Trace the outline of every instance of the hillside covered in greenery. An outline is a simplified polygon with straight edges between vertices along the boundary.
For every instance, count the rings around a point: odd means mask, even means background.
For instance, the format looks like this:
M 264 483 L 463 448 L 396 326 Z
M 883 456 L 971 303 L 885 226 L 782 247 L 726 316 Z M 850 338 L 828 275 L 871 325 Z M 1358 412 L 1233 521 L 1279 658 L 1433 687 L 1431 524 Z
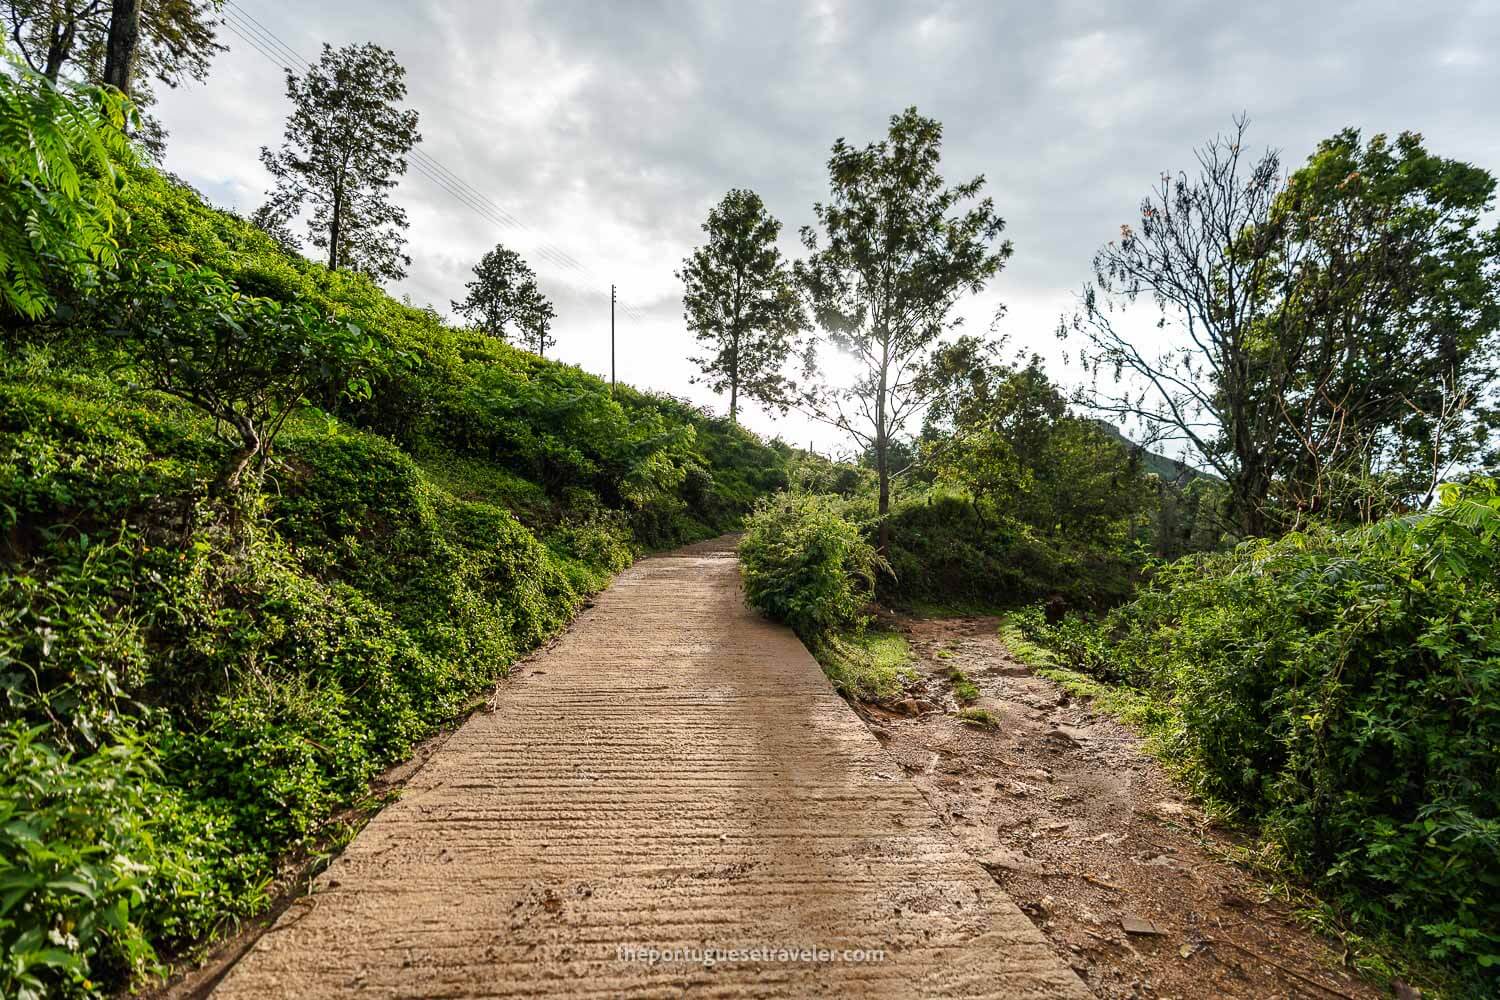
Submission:
M 139 164 L 84 99 L 4 79 L 5 127 L 27 150 L 8 164 L 0 233 L 8 295 L 0 369 L 0 689 L 8 718 L 0 734 L 0 995 L 58 996 L 121 985 L 155 968 L 157 958 L 263 908 L 280 858 L 326 833 L 328 818 L 361 797 L 371 778 L 483 696 L 519 655 L 560 631 L 591 595 L 641 553 L 732 529 L 756 497 L 785 485 L 786 452 L 678 400 L 619 387 L 392 300 L 368 279 L 307 261 L 158 171 Z

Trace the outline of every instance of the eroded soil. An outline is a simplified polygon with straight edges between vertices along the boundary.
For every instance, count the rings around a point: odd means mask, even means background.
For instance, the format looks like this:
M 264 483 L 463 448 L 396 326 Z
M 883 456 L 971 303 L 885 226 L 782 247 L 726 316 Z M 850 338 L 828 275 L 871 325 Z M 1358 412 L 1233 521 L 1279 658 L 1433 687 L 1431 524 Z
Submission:
M 953 834 L 1015 900 L 1096 995 L 1104 998 L 1303 997 L 1376 997 L 1384 994 L 1338 967 L 1337 945 L 1299 927 L 1286 906 L 1272 899 L 1249 873 L 1215 856 L 1214 845 L 1229 846 L 1229 835 L 1208 825 L 1129 731 L 1015 661 L 1002 644 L 993 617 L 941 620 L 897 620 L 918 656 L 921 679 L 902 711 L 863 706 L 866 721 Z M 977 706 L 994 714 L 998 728 L 981 728 L 959 720 L 950 673 L 957 666 L 981 691 Z

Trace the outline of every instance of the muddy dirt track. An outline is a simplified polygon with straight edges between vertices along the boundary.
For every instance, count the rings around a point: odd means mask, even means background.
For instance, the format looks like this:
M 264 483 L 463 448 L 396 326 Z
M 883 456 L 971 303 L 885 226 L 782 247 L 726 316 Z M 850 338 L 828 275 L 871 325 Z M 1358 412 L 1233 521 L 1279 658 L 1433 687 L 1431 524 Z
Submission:
M 315 883 L 314 893 L 294 903 L 224 979 L 214 996 L 263 1000 L 275 997 L 782 996 L 1081 998 L 1090 994 L 990 874 L 954 840 L 897 763 L 829 684 L 791 631 L 762 621 L 743 605 L 731 545 L 722 539 L 642 562 L 622 575 L 554 648 L 528 661 L 498 695 L 492 711 L 471 717 Z M 630 949 L 687 950 L 683 960 L 644 960 Z M 763 950 L 706 964 L 697 950 Z
M 1291 908 L 1239 866 L 1226 860 L 1237 842 L 1233 833 L 1208 822 L 1142 747 L 1137 735 L 1018 663 L 998 636 L 999 619 L 985 617 L 941 620 L 890 619 L 885 624 L 906 632 L 915 655 L 917 698 L 932 708 L 914 716 L 863 705 L 873 731 L 952 833 L 1041 928 L 1056 950 L 1101 1000 L 1236 998 L 1247 1000 L 1362 1000 L 1386 995 L 1341 966 L 1338 944 L 1299 925 Z M 995 729 L 968 726 L 955 716 L 952 674 L 958 669 L 980 692 L 975 704 L 998 719 Z

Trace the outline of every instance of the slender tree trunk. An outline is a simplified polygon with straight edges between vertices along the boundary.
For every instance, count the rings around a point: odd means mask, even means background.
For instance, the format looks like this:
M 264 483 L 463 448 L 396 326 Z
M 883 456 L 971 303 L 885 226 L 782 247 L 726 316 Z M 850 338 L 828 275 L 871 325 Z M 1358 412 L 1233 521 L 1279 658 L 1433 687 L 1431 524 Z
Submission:
M 342 199 L 341 192 L 336 189 L 333 202 L 333 207 L 331 215 L 328 266 L 330 270 L 337 270 L 339 266 L 339 247 L 341 235 L 342 211 Z
M 733 305 L 734 313 L 730 349 L 730 397 L 729 415 L 731 424 L 737 425 L 737 402 L 740 377 L 740 359 L 739 355 L 741 314 L 740 280 L 737 275 Z
M 219 491 L 221 495 L 227 495 L 237 490 L 246 471 L 252 462 L 261 452 L 263 443 L 256 427 L 247 418 L 237 415 L 230 420 L 240 435 L 242 446 L 234 453 L 231 463 L 220 478 Z
M 124 94 L 129 95 L 139 36 L 139 0 L 113 0 L 103 75 L 103 83 L 107 86 L 112 86 Z

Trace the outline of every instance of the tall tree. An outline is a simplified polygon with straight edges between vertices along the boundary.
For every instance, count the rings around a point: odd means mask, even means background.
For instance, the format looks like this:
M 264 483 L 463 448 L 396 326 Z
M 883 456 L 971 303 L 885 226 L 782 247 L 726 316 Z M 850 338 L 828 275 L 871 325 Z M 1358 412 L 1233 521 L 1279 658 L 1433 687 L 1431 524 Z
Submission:
M 1198 150 L 1198 176 L 1166 174 L 1141 206 L 1138 226 L 1129 225 L 1095 257 L 1096 282 L 1084 290 L 1082 309 L 1064 328 L 1084 335 L 1084 358 L 1097 376 L 1086 402 L 1117 417 L 1142 421 L 1153 440 L 1176 440 L 1226 480 L 1239 533 L 1258 536 L 1299 523 L 1308 516 L 1366 503 L 1338 484 L 1353 483 L 1356 493 L 1379 471 L 1405 482 L 1462 452 L 1456 442 L 1473 439 L 1477 426 L 1455 434 L 1453 407 L 1492 377 L 1499 310 L 1495 280 L 1500 234 L 1479 230 L 1479 216 L 1490 205 L 1495 182 L 1483 170 L 1428 155 L 1416 136 L 1403 136 L 1394 148 L 1380 135 L 1361 151 L 1358 133 L 1346 132 L 1323 144 L 1304 169 L 1285 180 L 1274 150 L 1249 160 L 1243 118 L 1232 131 Z M 1143 296 L 1155 305 L 1167 344 L 1153 351 L 1116 320 Z M 1113 372 L 1116 389 L 1100 386 L 1101 372 Z
M 540 357 L 544 357 L 546 348 L 555 345 L 556 340 L 550 333 L 551 324 L 556 315 L 553 304 L 538 291 L 536 304 L 518 321 L 521 342 Z
M 879 485 L 880 547 L 887 548 L 891 472 L 889 454 L 892 436 L 932 400 L 931 380 L 925 378 L 932 350 L 942 334 L 958 324 L 951 311 L 962 294 L 976 292 L 1002 268 L 1012 249 L 1008 241 L 996 242 L 1005 225 L 988 197 L 980 198 L 984 176 L 948 187 L 939 173 L 942 126 L 911 108 L 891 118 L 888 137 L 859 149 L 837 139 L 829 163 L 831 200 L 813 206 L 818 225 L 801 230 L 809 256 L 796 270 L 813 304 L 815 317 L 834 346 L 851 354 L 862 370 L 850 388 L 809 392 L 803 401 L 812 415 L 843 430 L 875 453 Z
M 107 37 L 105 59 L 102 76 L 104 85 L 113 87 L 128 95 L 131 89 L 139 39 L 140 13 L 138 0 L 113 0 Z
M 702 228 L 709 240 L 687 257 L 677 275 L 684 285 L 684 316 L 688 328 L 712 354 L 691 359 L 703 372 L 692 380 L 706 382 L 715 393 L 729 392 L 729 420 L 736 423 L 740 397 L 752 399 L 785 412 L 793 402 L 795 386 L 782 372 L 806 321 L 791 269 L 776 244 L 782 227 L 752 190 L 733 189 L 711 210 Z
M 1480 222 L 1493 205 L 1496 179 L 1484 169 L 1428 153 L 1418 134 L 1375 135 L 1363 144 L 1358 130 L 1347 129 L 1322 142 L 1279 197 L 1272 216 L 1301 260 L 1288 282 L 1291 294 L 1270 320 L 1282 331 L 1277 339 L 1302 351 L 1303 360 L 1287 401 L 1288 437 L 1282 448 L 1291 463 L 1272 498 L 1297 511 L 1341 511 L 1340 480 L 1381 474 L 1383 491 L 1424 506 L 1432 501 L 1444 469 L 1475 463 L 1496 425 L 1497 370 L 1500 360 L 1500 225 L 1486 230 Z
M 514 336 L 539 355 L 544 355 L 545 348 L 556 343 L 548 332 L 555 313 L 553 305 L 539 289 L 534 271 L 516 251 L 498 245 L 483 256 L 473 269 L 474 279 L 466 284 L 468 294 L 463 301 L 452 301 L 452 308 L 490 335 L 508 341 Z
M 407 155 L 419 140 L 417 111 L 399 107 L 406 95 L 405 71 L 391 51 L 370 43 L 335 49 L 325 43 L 319 60 L 301 76 L 287 71 L 286 90 L 294 108 L 286 121 L 282 148 L 275 152 L 262 146 L 261 160 L 277 182 L 259 216 L 268 224 L 287 221 L 311 204 L 310 243 L 326 252 L 329 268 L 354 270 L 376 279 L 400 280 L 411 260 L 404 254 L 406 213 L 388 197 L 407 168 Z
M 148 108 L 155 100 L 152 82 L 175 88 L 186 79 L 205 80 L 213 57 L 226 48 L 217 41 L 221 0 L 0 0 L 10 39 L 31 69 L 55 82 L 65 77 L 92 84 L 110 85 L 129 95 L 138 109 Z M 153 153 L 160 154 L 165 134 L 158 122 L 143 114 L 139 137 Z

